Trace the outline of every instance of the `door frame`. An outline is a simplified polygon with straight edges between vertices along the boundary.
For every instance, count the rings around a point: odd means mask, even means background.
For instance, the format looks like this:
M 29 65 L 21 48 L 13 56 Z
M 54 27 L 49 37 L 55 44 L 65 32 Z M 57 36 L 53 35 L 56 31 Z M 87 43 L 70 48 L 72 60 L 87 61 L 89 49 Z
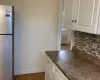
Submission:
M 64 5 L 63 1 L 65 0 L 60 0 L 60 5 L 59 10 L 60 8 L 59 15 L 59 20 L 58 29 L 57 42 L 57 50 L 60 50 L 61 48 L 61 37 L 63 25 L 64 19 L 63 20 L 63 15 L 64 15 L 62 11 L 63 11 Z M 74 31 L 72 31 L 71 36 L 71 37 L 70 49 L 71 51 L 74 45 L 74 33 L 75 35 Z
M 63 12 L 62 12 L 64 4 L 63 3 L 64 0 L 60 0 L 60 5 L 59 10 L 60 8 L 59 13 L 59 20 L 58 29 L 57 42 L 57 50 L 60 50 L 61 46 L 61 32 L 63 25 Z

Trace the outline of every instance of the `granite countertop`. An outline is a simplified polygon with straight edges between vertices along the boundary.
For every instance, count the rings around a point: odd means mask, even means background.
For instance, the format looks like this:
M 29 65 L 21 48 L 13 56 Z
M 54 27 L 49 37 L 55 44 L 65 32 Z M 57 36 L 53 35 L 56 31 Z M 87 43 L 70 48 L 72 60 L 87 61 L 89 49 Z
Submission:
M 46 51 L 46 53 L 50 58 L 63 73 L 69 80 L 100 80 L 100 60 L 95 57 L 92 56 L 80 51 L 76 49 L 73 51 Z

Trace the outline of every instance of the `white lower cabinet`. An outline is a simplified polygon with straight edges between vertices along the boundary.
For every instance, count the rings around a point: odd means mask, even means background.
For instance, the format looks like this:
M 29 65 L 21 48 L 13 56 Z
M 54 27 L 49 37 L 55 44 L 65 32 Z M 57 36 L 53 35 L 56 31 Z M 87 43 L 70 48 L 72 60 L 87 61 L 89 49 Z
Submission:
M 45 74 L 46 72 L 45 76 L 45 80 L 51 80 L 51 78 L 49 70 L 46 69 L 46 70 Z
M 45 80 L 52 80 L 53 70 L 53 64 L 49 61 L 47 61 L 45 73 Z
M 47 62 L 45 74 L 45 80 L 68 80 L 66 76 L 62 73 L 54 63 L 49 59 Z
M 60 73 L 59 69 L 58 71 L 56 67 L 54 70 L 53 77 L 53 79 L 51 80 L 68 80 L 62 73 Z

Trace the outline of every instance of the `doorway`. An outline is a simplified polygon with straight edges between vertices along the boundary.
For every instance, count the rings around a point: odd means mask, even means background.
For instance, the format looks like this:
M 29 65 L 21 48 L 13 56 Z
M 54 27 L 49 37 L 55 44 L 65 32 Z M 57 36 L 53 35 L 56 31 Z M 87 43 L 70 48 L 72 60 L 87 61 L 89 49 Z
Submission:
M 63 50 L 70 50 L 71 40 L 72 37 L 71 36 L 72 31 L 67 29 L 62 28 L 61 33 L 61 42 L 60 49 Z
M 58 50 L 70 50 L 72 47 L 72 38 L 73 34 L 72 36 L 73 33 L 74 32 L 63 27 L 64 13 L 64 0 L 60 0 L 60 8 L 59 21 L 58 34 L 58 41 L 57 46 Z

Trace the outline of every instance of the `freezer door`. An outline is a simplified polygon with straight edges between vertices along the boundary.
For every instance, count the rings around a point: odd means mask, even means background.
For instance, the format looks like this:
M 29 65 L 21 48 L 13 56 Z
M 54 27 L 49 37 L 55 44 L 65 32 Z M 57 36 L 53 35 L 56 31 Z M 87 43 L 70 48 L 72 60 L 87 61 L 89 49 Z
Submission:
M 0 80 L 12 80 L 12 36 L 10 35 L 3 35 L 5 36 L 1 35 L 0 36 Z
M 12 34 L 12 7 L 10 6 L 6 6 L 0 5 L 0 34 Z

